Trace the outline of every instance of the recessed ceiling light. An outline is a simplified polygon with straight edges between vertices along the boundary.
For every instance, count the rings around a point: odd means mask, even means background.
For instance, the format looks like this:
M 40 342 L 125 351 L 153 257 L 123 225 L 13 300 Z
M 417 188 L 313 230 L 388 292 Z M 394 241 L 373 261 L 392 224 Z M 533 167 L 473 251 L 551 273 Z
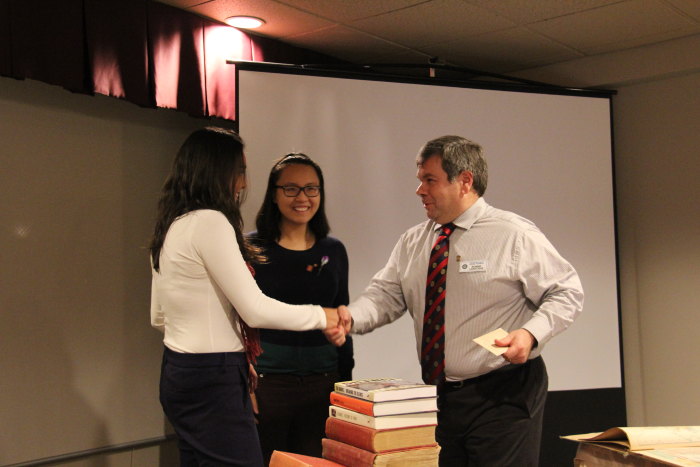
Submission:
M 231 26 L 238 28 L 249 29 L 254 29 L 259 27 L 266 23 L 264 20 L 260 18 L 251 16 L 233 16 L 226 19 L 225 22 Z

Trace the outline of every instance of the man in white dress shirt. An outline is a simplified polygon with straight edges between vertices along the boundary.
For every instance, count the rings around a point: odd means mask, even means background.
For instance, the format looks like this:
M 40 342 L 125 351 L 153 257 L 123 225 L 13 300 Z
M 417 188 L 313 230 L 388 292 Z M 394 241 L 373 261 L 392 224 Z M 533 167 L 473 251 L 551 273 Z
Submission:
M 422 349 L 427 276 L 431 251 L 444 224 L 454 224 L 450 235 L 444 309 L 444 370 L 438 383 L 439 409 L 436 436 L 441 447 L 440 466 L 538 466 L 543 413 L 547 390 L 547 372 L 540 354 L 547 341 L 570 325 L 583 308 L 583 291 L 576 271 L 557 251 L 533 223 L 517 215 L 491 207 L 483 197 L 487 184 L 487 166 L 481 146 L 462 137 L 445 136 L 426 143 L 417 156 L 417 176 L 420 182 L 416 194 L 420 197 L 429 220 L 411 228 L 400 237 L 385 267 L 377 273 L 361 296 L 341 312 L 349 328 L 352 318 L 352 332 L 362 334 L 395 320 L 407 311 L 413 316 L 419 359 Z M 508 334 L 494 343 L 507 349 L 499 357 L 474 343 L 473 339 L 499 328 L 506 330 Z

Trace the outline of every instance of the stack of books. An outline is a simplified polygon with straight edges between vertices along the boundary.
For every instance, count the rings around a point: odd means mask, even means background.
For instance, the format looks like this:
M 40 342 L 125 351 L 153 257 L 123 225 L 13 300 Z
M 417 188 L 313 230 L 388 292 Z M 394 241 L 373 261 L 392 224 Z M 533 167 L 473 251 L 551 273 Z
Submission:
M 330 398 L 329 416 L 326 423 L 326 437 L 322 441 L 324 458 L 346 466 L 359 467 L 390 466 L 404 465 L 413 467 L 438 466 L 439 447 L 435 439 L 435 427 L 437 423 L 437 401 L 436 386 L 410 382 L 394 378 L 382 378 L 350 381 L 336 383 Z

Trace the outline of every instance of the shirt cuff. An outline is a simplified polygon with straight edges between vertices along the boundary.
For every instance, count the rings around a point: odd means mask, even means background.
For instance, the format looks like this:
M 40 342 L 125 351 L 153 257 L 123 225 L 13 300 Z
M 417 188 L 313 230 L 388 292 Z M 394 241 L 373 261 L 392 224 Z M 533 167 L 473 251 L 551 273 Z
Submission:
M 535 339 L 535 343 L 532 349 L 540 347 L 550 340 L 553 334 L 551 326 L 546 318 L 546 317 L 536 315 L 521 327 L 531 333 Z

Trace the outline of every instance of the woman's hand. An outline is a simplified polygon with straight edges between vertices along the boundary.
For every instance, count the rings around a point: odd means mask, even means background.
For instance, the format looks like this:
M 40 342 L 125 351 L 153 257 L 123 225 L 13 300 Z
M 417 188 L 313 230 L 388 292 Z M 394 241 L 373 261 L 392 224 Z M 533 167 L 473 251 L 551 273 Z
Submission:
M 250 395 L 253 411 L 255 422 L 257 425 L 259 422 L 258 418 L 259 412 L 258 405 L 256 395 L 254 392 L 250 392 Z
M 248 385 L 249 393 L 251 400 L 253 411 L 256 424 L 258 423 L 257 415 L 259 414 L 257 400 L 255 392 L 257 388 L 258 382 L 258 376 L 253 365 L 249 363 L 249 374 Z
M 342 320 L 339 317 L 337 309 L 333 308 L 327 308 L 323 307 L 327 319 L 326 327 L 323 332 L 330 343 L 336 346 L 342 346 L 345 342 L 345 331 Z

